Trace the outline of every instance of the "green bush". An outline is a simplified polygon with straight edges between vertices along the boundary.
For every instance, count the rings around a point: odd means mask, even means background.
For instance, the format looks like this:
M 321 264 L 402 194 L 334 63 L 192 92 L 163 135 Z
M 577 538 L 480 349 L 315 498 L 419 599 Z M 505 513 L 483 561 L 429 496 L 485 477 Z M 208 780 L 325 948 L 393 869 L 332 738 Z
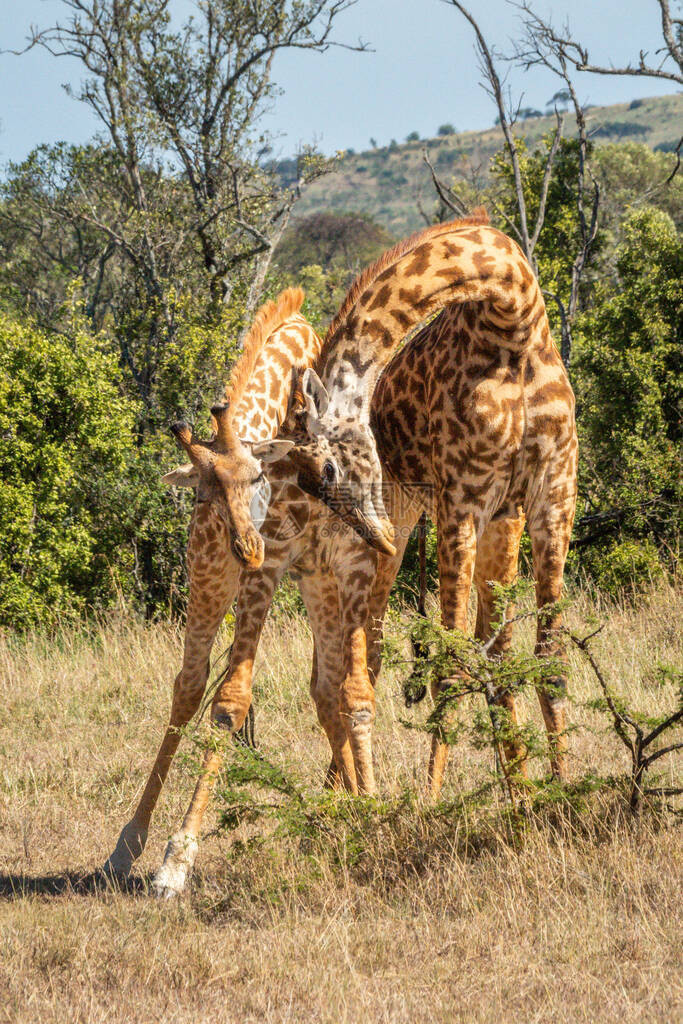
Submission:
M 112 496 L 117 490 L 130 452 L 135 407 L 122 397 L 115 383 L 119 375 L 115 359 L 104 352 L 99 341 L 79 326 L 70 337 L 42 332 L 29 323 L 21 324 L 0 313 L 0 516 L 4 525 L 0 541 L 0 623 L 21 627 L 96 603 L 115 592 L 129 568 L 121 558 L 116 518 L 112 513 Z
M 587 551 L 581 561 L 581 568 L 601 591 L 615 598 L 634 595 L 653 581 L 661 577 L 663 572 L 657 547 L 650 538 L 639 541 L 629 539 L 614 541 L 603 546 Z
M 17 629 L 52 622 L 58 617 L 108 605 L 119 596 L 131 600 L 147 613 L 183 605 L 186 591 L 184 553 L 192 495 L 172 494 L 161 481 L 162 472 L 179 459 L 173 443 L 164 433 L 143 436 L 139 430 L 139 407 L 122 393 L 120 368 L 103 341 L 77 322 L 68 334 L 49 333 L 0 313 L 0 516 L 4 525 L 0 541 L 0 624 Z
M 681 320 L 683 312 L 683 244 L 669 215 L 659 210 L 644 208 L 626 215 L 616 253 L 616 280 L 595 285 L 593 305 L 577 321 L 572 379 L 577 396 L 577 419 L 580 441 L 580 491 L 583 508 L 590 510 L 594 525 L 602 517 L 604 536 L 643 542 L 647 554 L 651 538 L 662 551 L 676 550 L 680 533 L 683 492 L 680 468 L 680 452 L 683 439 L 681 408 L 683 401 L 683 358 Z M 600 538 L 600 528 L 587 524 L 586 530 Z M 612 579 L 611 570 L 600 571 L 601 578 Z M 634 561 L 634 566 L 643 564 L 642 552 Z

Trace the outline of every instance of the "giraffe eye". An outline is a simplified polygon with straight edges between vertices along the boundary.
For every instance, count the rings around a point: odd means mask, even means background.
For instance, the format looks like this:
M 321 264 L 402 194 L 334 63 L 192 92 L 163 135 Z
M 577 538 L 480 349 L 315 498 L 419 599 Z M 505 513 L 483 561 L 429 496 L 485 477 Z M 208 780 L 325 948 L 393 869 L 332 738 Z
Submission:
M 330 486 L 336 482 L 337 474 L 336 465 L 329 459 L 323 464 L 322 473 L 323 481 Z

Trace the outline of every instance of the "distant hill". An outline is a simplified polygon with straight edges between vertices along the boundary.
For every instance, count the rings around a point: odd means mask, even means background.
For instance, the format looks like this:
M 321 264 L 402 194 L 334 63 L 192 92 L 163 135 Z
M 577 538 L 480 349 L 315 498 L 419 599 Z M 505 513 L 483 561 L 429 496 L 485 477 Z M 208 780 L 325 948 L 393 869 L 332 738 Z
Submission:
M 427 210 L 433 205 L 434 197 L 428 170 L 422 160 L 422 148 L 427 145 L 431 159 L 440 177 L 449 180 L 458 172 L 486 175 L 491 157 L 504 145 L 500 128 L 492 128 L 484 131 L 465 132 L 389 145 L 355 154 L 346 154 L 340 161 L 339 168 L 306 191 L 296 210 L 298 218 L 316 211 L 359 211 L 369 215 L 397 238 L 422 226 L 416 196 L 420 194 Z M 683 132 L 683 93 L 608 106 L 587 108 L 587 118 L 591 134 L 597 144 L 627 140 L 645 142 L 653 149 L 674 150 Z M 554 128 L 555 116 L 539 116 L 520 122 L 518 131 L 524 134 L 530 147 Z M 575 117 L 566 114 L 565 135 L 570 138 L 575 128 Z

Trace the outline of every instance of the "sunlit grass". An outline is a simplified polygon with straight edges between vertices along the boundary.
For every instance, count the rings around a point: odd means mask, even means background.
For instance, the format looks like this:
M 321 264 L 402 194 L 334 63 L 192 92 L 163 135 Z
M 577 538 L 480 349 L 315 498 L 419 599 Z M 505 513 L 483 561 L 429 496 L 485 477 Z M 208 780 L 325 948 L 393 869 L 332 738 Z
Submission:
M 78 888 L 78 879 L 104 862 L 139 795 L 166 723 L 172 680 L 181 661 L 182 630 L 170 622 L 147 625 L 121 613 L 86 629 L 67 627 L 51 636 L 0 637 L 0 824 L 3 903 L 0 907 L 0 1021 L 184 1021 L 663 1021 L 680 1015 L 680 837 L 671 814 L 644 814 L 641 823 L 630 821 L 618 786 L 591 795 L 578 819 L 569 810 L 540 814 L 527 824 L 521 841 L 511 841 L 494 800 L 485 823 L 470 821 L 461 796 L 490 778 L 492 754 L 461 745 L 452 754 L 443 798 L 459 808 L 452 818 L 430 819 L 422 801 L 428 740 L 401 722 L 425 717 L 427 704 L 407 711 L 401 702 L 401 680 L 394 671 L 383 675 L 379 689 L 375 752 L 380 793 L 399 807 L 390 824 L 377 823 L 369 809 L 354 810 L 365 845 L 358 856 L 329 857 L 323 846 L 286 838 L 233 852 L 229 836 L 214 834 L 215 817 L 208 815 L 192 890 L 176 904 L 156 904 L 144 889 L 189 801 L 193 773 L 181 758 L 173 768 L 152 824 L 148 847 L 135 870 L 142 886 L 130 893 Z M 260 751 L 318 792 L 330 756 L 308 696 L 312 642 L 304 619 L 281 616 L 266 625 L 256 671 L 257 738 Z M 663 583 L 634 606 L 596 606 L 593 598 L 578 592 L 566 618 L 577 632 L 595 612 L 608 623 L 594 648 L 610 679 L 638 709 L 656 715 L 674 702 L 673 687 L 656 681 L 658 663 L 681 664 L 683 598 Z M 621 775 L 629 768 L 624 750 L 601 718 L 581 705 L 598 691 L 579 652 L 570 652 L 573 704 L 572 777 Z M 676 782 L 674 758 L 659 761 L 664 784 Z M 523 700 L 522 714 L 542 722 L 532 693 Z M 515 642 L 530 648 L 532 626 L 523 622 Z M 227 628 L 216 643 L 216 657 L 230 642 Z M 260 833 L 258 825 L 237 832 L 241 841 Z M 399 809 L 406 790 L 414 802 Z

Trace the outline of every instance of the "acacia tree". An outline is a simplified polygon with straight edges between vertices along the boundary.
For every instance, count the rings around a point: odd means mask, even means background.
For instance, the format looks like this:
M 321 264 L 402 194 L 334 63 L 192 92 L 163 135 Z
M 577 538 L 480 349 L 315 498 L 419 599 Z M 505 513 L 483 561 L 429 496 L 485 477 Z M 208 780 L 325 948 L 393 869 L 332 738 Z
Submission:
M 172 19 L 170 0 L 62 0 L 67 19 L 33 32 L 27 48 L 42 47 L 52 54 L 79 59 L 87 74 L 81 85 L 68 91 L 92 109 L 99 123 L 105 163 L 91 168 L 94 173 L 68 173 L 65 188 L 39 190 L 32 195 L 34 223 L 50 219 L 98 242 L 99 251 L 77 262 L 79 273 L 117 257 L 139 312 L 133 332 L 118 333 L 122 356 L 146 405 L 150 405 L 156 369 L 162 353 L 176 342 L 179 314 L 189 285 L 204 284 L 207 314 L 216 320 L 236 288 L 242 297 L 245 321 L 258 302 L 272 253 L 302 188 L 325 169 L 325 162 L 308 153 L 301 153 L 294 182 L 282 186 L 275 167 L 264 168 L 257 159 L 265 141 L 258 122 L 274 92 L 271 76 L 273 57 L 281 49 L 323 50 L 336 43 L 332 38 L 334 22 L 356 0 L 200 0 L 196 13 L 178 26 Z M 44 230 L 32 235 L 50 259 Z
M 522 114 L 521 101 L 513 104 L 505 87 L 505 76 L 500 74 L 497 66 L 501 59 L 513 61 L 526 69 L 535 65 L 544 65 L 560 79 L 562 87 L 552 99 L 572 104 L 576 127 L 576 155 L 573 193 L 577 225 L 568 286 L 564 291 L 554 288 L 546 291 L 557 309 L 561 331 L 561 352 L 564 363 L 569 367 L 572 350 L 572 328 L 580 309 L 581 281 L 594 253 L 598 235 L 601 199 L 600 187 L 591 167 L 589 132 L 585 114 L 572 79 L 571 71 L 591 71 L 596 73 L 661 77 L 679 82 L 683 80 L 676 69 L 682 67 L 681 32 L 683 21 L 671 17 L 668 0 L 658 0 L 662 17 L 663 45 L 658 63 L 648 63 L 646 54 L 641 51 L 639 63 L 620 68 L 607 68 L 591 64 L 586 49 L 571 39 L 568 29 L 559 34 L 525 2 L 518 5 L 523 15 L 524 30 L 522 39 L 516 43 L 511 57 L 503 58 L 488 44 L 476 19 L 459 0 L 445 0 L 469 22 L 475 33 L 484 87 L 498 107 L 498 123 L 502 129 L 515 204 L 514 216 L 492 195 L 486 196 L 497 214 L 517 240 L 538 276 L 537 248 L 546 220 L 548 198 L 552 177 L 561 154 L 564 117 L 555 103 L 556 127 L 549 140 L 540 177 L 531 204 L 524 175 L 524 148 L 513 128 Z M 460 215 L 467 211 L 469 195 L 439 180 L 426 151 L 425 159 L 442 206 Z M 676 164 L 668 179 L 674 177 L 680 162 L 680 143 Z

